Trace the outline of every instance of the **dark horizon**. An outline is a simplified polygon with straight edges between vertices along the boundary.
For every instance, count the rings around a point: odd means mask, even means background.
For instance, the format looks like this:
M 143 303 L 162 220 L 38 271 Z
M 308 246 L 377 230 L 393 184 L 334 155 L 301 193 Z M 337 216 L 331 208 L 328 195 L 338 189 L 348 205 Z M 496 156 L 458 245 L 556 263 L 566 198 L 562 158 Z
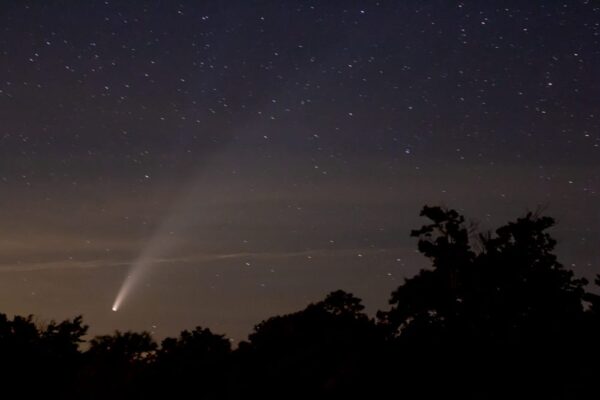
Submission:
M 119 331 L 85 340 L 89 328 L 81 317 L 41 325 L 33 316 L 8 318 L 0 312 L 0 374 L 17 388 L 36 382 L 22 392 L 29 398 L 38 398 L 43 395 L 64 398 L 112 399 L 201 397 L 210 399 L 285 398 L 357 399 L 386 397 L 393 393 L 425 399 L 453 398 L 516 399 L 536 398 L 569 400 L 594 398 L 597 391 L 600 321 L 600 273 L 594 279 L 595 294 L 588 284 L 559 262 L 554 252 L 557 243 L 550 230 L 557 221 L 539 211 L 528 213 L 487 233 L 477 230 L 457 210 L 425 205 L 420 212 L 424 224 L 409 234 L 418 240 L 417 250 L 431 265 L 404 281 L 390 294 L 388 307 L 373 318 L 367 315 L 361 298 L 339 289 L 295 312 L 270 317 L 256 324 L 248 339 L 235 347 L 228 338 L 201 325 L 181 331 L 178 336 L 157 340 L 148 332 Z

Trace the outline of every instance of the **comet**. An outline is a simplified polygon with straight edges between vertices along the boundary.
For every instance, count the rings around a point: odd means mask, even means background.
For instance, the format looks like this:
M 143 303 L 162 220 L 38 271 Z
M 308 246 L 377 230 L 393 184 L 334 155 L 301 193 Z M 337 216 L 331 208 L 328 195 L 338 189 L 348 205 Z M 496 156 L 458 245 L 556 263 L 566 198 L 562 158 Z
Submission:
M 143 278 L 149 274 L 149 273 L 157 263 L 156 260 L 163 254 L 169 251 L 173 246 L 175 241 L 172 234 L 172 229 L 174 224 L 180 224 L 180 229 L 183 222 L 170 218 L 154 235 L 131 266 L 129 272 L 125 278 L 118 292 L 111 309 L 114 313 L 120 309 L 123 303 L 129 296 L 131 292 L 143 282 Z
M 187 191 L 179 196 L 179 200 L 173 204 L 170 211 L 143 248 L 137 258 L 132 262 L 128 273 L 123 281 L 110 310 L 117 312 L 131 295 L 145 280 L 156 266 L 161 263 L 161 259 L 180 243 L 180 237 L 185 237 L 186 230 L 208 216 L 202 214 L 202 205 L 206 203 L 206 184 L 201 176 L 197 178 L 194 184 L 190 185 Z M 218 190 L 213 183 L 212 188 L 213 195 Z
M 226 182 L 214 177 L 222 177 L 223 172 L 231 169 L 231 160 L 238 160 L 244 158 L 235 156 L 221 148 L 220 152 L 207 155 L 204 161 L 202 170 L 196 174 L 196 179 L 191 179 L 183 194 L 171 209 L 166 218 L 141 252 L 137 259 L 132 263 L 128 274 L 122 284 L 111 308 L 114 313 L 120 310 L 123 304 L 130 295 L 144 280 L 146 276 L 165 254 L 173 249 L 176 237 L 182 237 L 187 229 L 199 221 L 211 217 L 211 215 L 202 215 L 200 205 L 213 201 L 220 196 L 227 198 L 228 192 Z M 256 103 L 256 110 L 262 110 L 259 114 L 274 107 L 271 100 L 274 97 L 265 94 L 270 93 L 285 93 L 286 88 L 282 86 L 264 91 L 265 95 Z M 261 132 L 263 122 L 259 119 L 240 122 L 239 128 L 245 131 Z M 231 131 L 222 136 L 230 139 L 236 137 Z M 231 140 L 225 140 L 226 148 L 231 150 Z M 213 166 L 211 173 L 205 169 L 207 165 Z M 205 180 L 208 175 L 213 179 Z M 303 71 L 303 78 L 307 72 Z M 290 77 L 289 82 L 294 82 Z M 221 182 L 224 186 L 219 186 Z

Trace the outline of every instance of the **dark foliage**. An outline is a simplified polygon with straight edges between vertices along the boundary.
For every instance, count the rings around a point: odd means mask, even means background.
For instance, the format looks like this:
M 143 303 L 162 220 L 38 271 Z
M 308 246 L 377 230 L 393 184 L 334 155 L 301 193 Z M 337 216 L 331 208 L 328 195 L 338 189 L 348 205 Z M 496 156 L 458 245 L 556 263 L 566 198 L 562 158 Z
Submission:
M 431 260 L 432 267 L 408 279 L 392 293 L 389 310 L 379 312 L 375 320 L 364 314 L 361 300 L 343 291 L 332 292 L 323 300 L 292 314 L 273 317 L 258 324 L 245 342 L 232 351 L 229 340 L 202 327 L 182 332 L 178 338 L 165 338 L 159 346 L 148 333 L 121 332 L 92 339 L 84 352 L 79 346 L 87 330 L 80 317 L 43 326 L 26 317 L 0 315 L 0 376 L 24 398 L 47 396 L 66 399 L 132 399 L 196 397 L 205 399 L 278 398 L 421 398 L 499 399 L 508 398 L 578 399 L 597 398 L 597 378 L 600 374 L 600 294 L 585 291 L 586 280 L 578 279 L 558 261 L 553 252 L 556 243 L 547 231 L 555 224 L 552 218 L 531 213 L 488 234 L 476 234 L 465 223 L 465 218 L 455 211 L 426 206 L 420 214 L 431 221 L 413 233 L 421 253 Z M 600 275 L 594 283 L 600 288 Z
M 70 398 L 76 391 L 76 382 L 78 371 L 82 365 L 83 357 L 78 347 L 87 330 L 87 326 L 83 325 L 81 316 L 70 320 L 66 320 L 58 324 L 53 321 L 44 327 L 35 324 L 32 316 L 24 317 L 16 316 L 11 320 L 5 314 L 0 314 L 0 375 L 6 384 L 7 393 L 11 393 L 8 388 L 19 388 L 19 395 L 23 397 L 39 397 L 52 393 L 60 397 Z
M 274 317 L 260 323 L 249 337 L 249 342 L 241 344 L 237 353 L 243 392 L 267 398 L 306 398 L 318 393 L 325 395 L 336 394 L 366 393 L 371 388 L 364 384 L 367 376 L 372 376 L 374 371 L 373 367 L 383 350 L 383 338 L 375 322 L 362 313 L 363 308 L 360 299 L 342 291 L 336 291 L 327 296 L 325 300 L 308 306 L 305 310 L 287 315 Z
M 230 370 L 230 362 L 231 348 L 230 341 L 223 336 L 213 334 L 210 330 L 197 327 L 192 331 L 183 331 L 178 338 L 168 338 L 163 341 L 161 347 L 156 356 L 153 372 L 157 384 L 156 390 L 166 398 L 182 398 L 188 394 L 196 391 L 200 388 L 204 398 L 221 398 L 225 397 Z

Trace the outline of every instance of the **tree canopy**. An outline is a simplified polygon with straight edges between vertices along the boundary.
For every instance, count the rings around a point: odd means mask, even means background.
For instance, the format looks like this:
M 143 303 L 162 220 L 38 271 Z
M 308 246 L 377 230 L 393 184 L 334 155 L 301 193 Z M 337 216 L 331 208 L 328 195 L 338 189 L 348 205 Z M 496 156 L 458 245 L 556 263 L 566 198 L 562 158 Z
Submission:
M 31 317 L 0 315 L 0 372 L 7 381 L 27 389 L 27 397 L 49 395 L 64 398 L 176 398 L 191 395 L 208 399 L 268 398 L 379 398 L 389 394 L 411 398 L 450 398 L 495 399 L 508 398 L 583 399 L 597 395 L 596 378 L 599 374 L 600 338 L 600 276 L 596 277 L 595 288 L 588 290 L 587 283 L 558 261 L 551 229 L 556 222 L 550 217 L 531 212 L 490 232 L 478 232 L 458 211 L 438 207 L 424 207 L 421 213 L 429 222 L 412 232 L 420 252 L 429 259 L 432 266 L 407 279 L 390 295 L 389 309 L 377 312 L 376 319 L 365 313 L 361 299 L 340 289 L 296 312 L 269 318 L 257 324 L 247 339 L 233 350 L 229 339 L 202 326 L 181 332 L 177 338 L 166 338 L 158 345 L 148 332 L 118 332 L 90 339 L 85 350 L 81 347 L 88 329 L 80 316 L 60 322 L 38 323 Z

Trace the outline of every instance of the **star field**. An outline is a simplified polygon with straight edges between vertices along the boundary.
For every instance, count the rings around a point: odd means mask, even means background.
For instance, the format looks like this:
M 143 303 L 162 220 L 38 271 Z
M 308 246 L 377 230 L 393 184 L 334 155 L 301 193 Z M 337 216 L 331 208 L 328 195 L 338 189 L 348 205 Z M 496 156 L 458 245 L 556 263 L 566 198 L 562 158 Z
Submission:
M 440 204 L 459 209 L 487 229 L 541 206 L 560 223 L 556 229 L 561 261 L 588 278 L 599 272 L 600 108 L 600 5 L 593 1 L 473 2 L 424 1 L 320 2 L 7 1 L 0 5 L 0 288 L 4 311 L 62 319 L 82 312 L 94 330 L 102 333 L 116 329 L 146 329 L 163 336 L 200 323 L 242 340 L 260 318 L 297 309 L 337 288 L 353 291 L 372 309 L 384 306 L 390 291 L 424 265 L 408 232 L 421 224 L 417 213 L 423 204 Z M 109 307 L 130 265 L 149 245 L 155 249 L 156 266 L 122 311 L 113 316 Z

